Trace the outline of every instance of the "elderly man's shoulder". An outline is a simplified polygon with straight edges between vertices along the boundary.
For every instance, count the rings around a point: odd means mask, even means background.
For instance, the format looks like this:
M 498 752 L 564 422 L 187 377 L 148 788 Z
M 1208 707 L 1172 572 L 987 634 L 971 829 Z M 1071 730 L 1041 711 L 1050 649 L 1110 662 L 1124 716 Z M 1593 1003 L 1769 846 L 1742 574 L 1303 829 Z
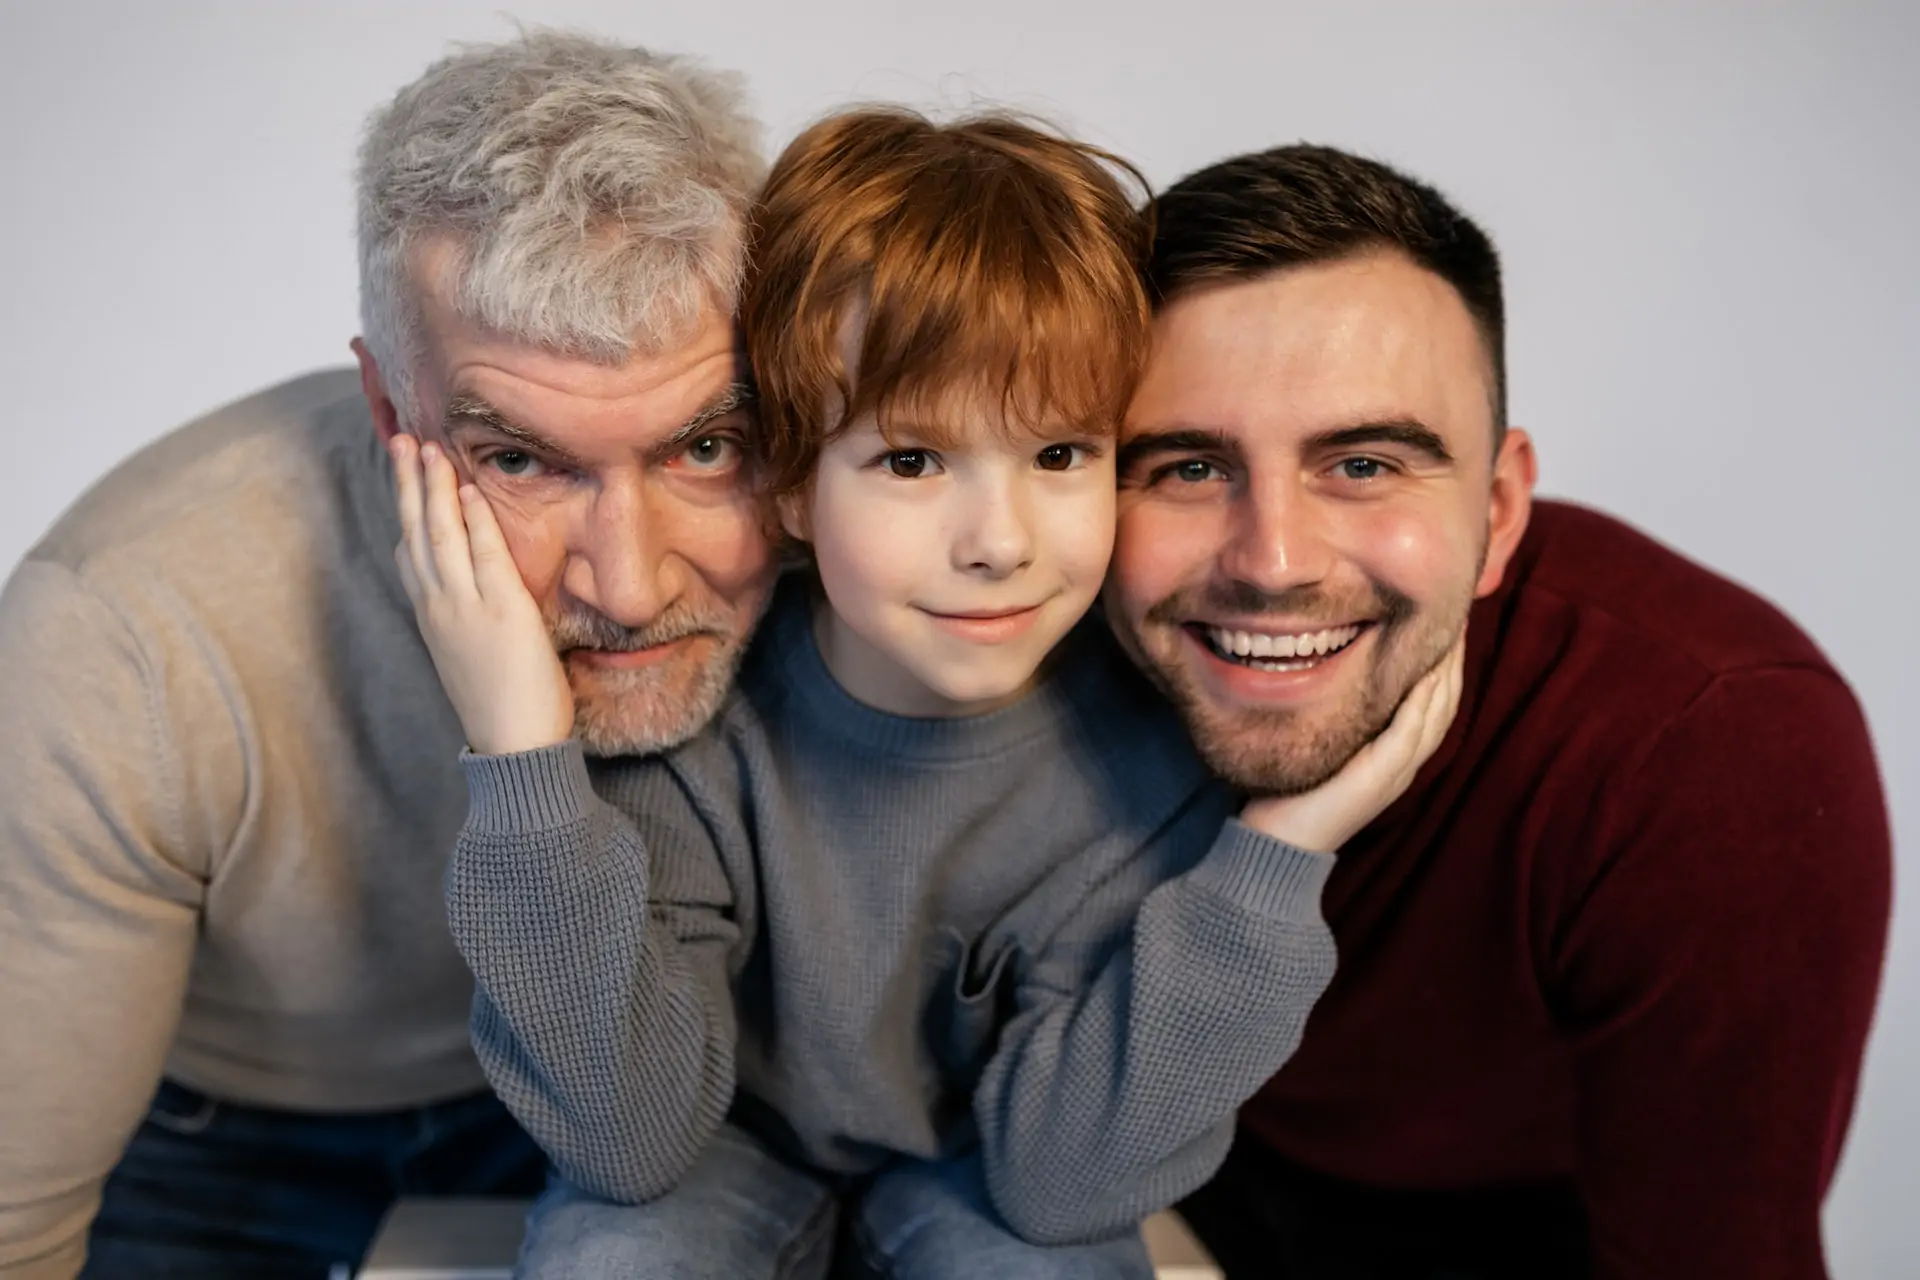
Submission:
M 293 563 L 338 553 L 327 541 L 376 511 L 372 502 L 382 498 L 379 445 L 353 369 L 334 369 L 307 374 L 245 397 L 169 432 L 121 462 L 74 502 L 29 554 L 29 560 L 52 562 L 108 588 L 223 571 L 228 562 Z

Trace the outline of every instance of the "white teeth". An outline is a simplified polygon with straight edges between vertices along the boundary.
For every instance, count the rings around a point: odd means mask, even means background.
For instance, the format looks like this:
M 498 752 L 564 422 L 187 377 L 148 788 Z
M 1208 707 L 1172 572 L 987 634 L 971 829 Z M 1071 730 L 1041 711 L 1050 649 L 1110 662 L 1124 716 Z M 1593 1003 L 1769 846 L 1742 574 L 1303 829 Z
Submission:
M 1223 653 L 1241 658 L 1280 659 L 1319 657 L 1343 648 L 1359 635 L 1361 629 L 1357 625 L 1295 635 L 1281 635 L 1214 628 L 1209 629 L 1209 637 L 1216 648 Z

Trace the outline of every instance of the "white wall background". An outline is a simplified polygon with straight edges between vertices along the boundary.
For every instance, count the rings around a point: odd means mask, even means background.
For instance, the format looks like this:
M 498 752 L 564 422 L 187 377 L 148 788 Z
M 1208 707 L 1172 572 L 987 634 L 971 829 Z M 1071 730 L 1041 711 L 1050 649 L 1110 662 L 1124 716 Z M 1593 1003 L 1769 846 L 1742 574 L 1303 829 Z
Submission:
M 520 0 L 514 16 L 702 55 L 748 73 L 775 146 L 808 119 L 855 96 L 954 106 L 985 98 L 1034 108 L 1138 160 L 1157 184 L 1234 151 L 1302 138 L 1368 151 L 1435 181 L 1488 225 L 1506 252 L 1514 415 L 1540 442 L 1544 489 L 1608 507 L 1774 598 L 1810 628 L 1864 695 L 1903 845 L 1896 930 L 1864 1094 L 1828 1223 L 1835 1274 L 1850 1280 L 1920 1275 L 1920 1229 L 1911 1198 L 1920 1126 L 1920 686 L 1913 658 L 1920 597 L 1920 375 L 1920 5 L 1336 3 L 1332 0 L 715 0 L 669 3 Z M 261 384 L 344 358 L 356 317 L 349 176 L 363 116 L 456 39 L 496 39 L 511 29 L 501 1 L 347 0 L 308 5 L 178 0 L 3 0 L 0 25 L 0 434 L 8 455 L 0 513 L 0 571 L 11 565 L 77 492 L 120 457 L 167 428 Z

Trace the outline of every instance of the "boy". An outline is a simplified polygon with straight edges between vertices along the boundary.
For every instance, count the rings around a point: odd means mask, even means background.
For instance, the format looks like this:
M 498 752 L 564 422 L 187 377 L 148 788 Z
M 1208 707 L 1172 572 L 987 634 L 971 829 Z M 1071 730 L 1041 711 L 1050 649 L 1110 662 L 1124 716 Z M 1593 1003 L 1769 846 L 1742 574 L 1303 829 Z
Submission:
M 989 117 L 940 128 L 901 112 L 862 110 L 818 124 L 788 147 L 762 194 L 742 319 L 761 403 L 755 437 L 696 439 L 682 484 L 716 484 L 751 462 L 773 513 L 813 563 L 784 581 L 713 730 L 661 757 L 588 761 L 570 737 L 566 684 L 486 505 L 443 455 L 397 447 L 407 579 L 429 645 L 469 736 L 472 810 L 448 876 L 453 931 L 477 976 L 475 1043 L 496 1089 L 553 1158 L 563 1178 L 535 1212 L 522 1268 L 531 1275 L 799 1275 L 824 1271 L 844 1200 L 846 1262 L 886 1275 L 1148 1275 L 1134 1223 L 1204 1181 L 1226 1151 L 1234 1109 L 1288 1057 L 1334 959 L 1317 900 L 1334 848 L 1401 788 L 1451 718 L 1452 667 L 1434 673 L 1367 759 L 1318 793 L 1236 807 L 1194 757 L 1177 720 L 1086 613 L 1104 577 L 1115 516 L 1113 437 L 1147 344 L 1148 311 L 1137 275 L 1144 229 L 1108 156 L 1025 125 Z M 564 466 L 515 448 L 463 459 L 541 484 L 565 484 Z

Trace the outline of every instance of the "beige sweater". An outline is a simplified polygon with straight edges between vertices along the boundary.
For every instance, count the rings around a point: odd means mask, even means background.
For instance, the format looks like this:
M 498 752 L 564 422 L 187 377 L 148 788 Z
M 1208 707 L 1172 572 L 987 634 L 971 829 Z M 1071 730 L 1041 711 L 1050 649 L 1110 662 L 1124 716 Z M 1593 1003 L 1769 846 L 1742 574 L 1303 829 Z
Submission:
M 441 877 L 467 806 L 458 723 L 440 688 L 394 571 L 395 522 L 386 463 L 351 371 L 331 371 L 289 382 L 179 430 L 127 461 L 79 501 L 17 569 L 0 597 L 0 1275 L 67 1277 L 77 1272 L 100 1189 L 162 1075 L 228 1100 L 293 1109 L 365 1112 L 441 1100 L 485 1087 L 467 1038 L 471 980 L 447 935 Z

